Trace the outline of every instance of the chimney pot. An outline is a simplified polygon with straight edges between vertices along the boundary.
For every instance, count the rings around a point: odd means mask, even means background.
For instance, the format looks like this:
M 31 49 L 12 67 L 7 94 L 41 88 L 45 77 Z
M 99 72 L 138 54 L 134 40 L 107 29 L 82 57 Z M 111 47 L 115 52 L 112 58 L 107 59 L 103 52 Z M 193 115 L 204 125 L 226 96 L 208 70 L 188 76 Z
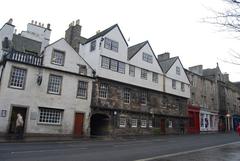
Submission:
M 33 21 L 32 19 L 31 24 L 34 24 L 34 20 Z
M 11 17 L 8 22 L 10 24 L 12 24 L 13 20 Z
M 80 24 L 80 20 L 78 18 L 76 21 L 76 25 L 79 25 Z
M 47 25 L 47 29 L 50 29 L 50 24 L 48 23 Z
M 37 21 L 35 21 L 35 25 L 37 25 Z

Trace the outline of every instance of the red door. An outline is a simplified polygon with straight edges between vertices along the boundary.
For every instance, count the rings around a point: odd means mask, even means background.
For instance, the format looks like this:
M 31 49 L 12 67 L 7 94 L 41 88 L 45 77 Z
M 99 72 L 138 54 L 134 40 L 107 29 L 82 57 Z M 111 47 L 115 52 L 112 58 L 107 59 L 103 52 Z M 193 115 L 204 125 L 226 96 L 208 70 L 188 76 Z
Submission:
M 165 134 L 166 131 L 165 126 L 165 119 L 161 119 L 160 122 L 160 130 L 162 134 Z
M 83 124 L 84 114 L 82 113 L 76 113 L 75 116 L 74 132 L 74 135 L 78 137 L 83 135 Z

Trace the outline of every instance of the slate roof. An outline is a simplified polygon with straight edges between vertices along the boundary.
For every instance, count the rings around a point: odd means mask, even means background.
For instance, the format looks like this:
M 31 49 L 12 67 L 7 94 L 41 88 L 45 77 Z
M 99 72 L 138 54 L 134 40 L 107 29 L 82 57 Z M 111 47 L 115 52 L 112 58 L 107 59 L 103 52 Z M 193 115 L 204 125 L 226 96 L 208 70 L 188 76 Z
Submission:
M 165 60 L 159 61 L 159 63 L 164 73 L 167 73 L 168 71 L 172 66 L 178 58 L 179 57 L 172 57 L 174 58 L 170 58 Z
M 85 44 L 86 43 L 88 39 L 84 37 L 80 36 L 80 44 Z
M 128 44 L 121 31 L 118 25 L 119 24 L 116 24 L 104 30 L 99 33 L 98 33 L 95 35 L 89 38 L 88 38 L 84 44 L 86 44 L 96 39 L 105 35 L 116 27 L 118 27 L 121 34 L 127 46 L 128 46 Z
M 128 60 L 129 60 L 134 56 L 135 56 L 138 51 L 142 49 L 141 48 L 147 44 L 148 42 L 149 41 L 144 41 L 144 42 L 134 45 L 128 48 Z
M 217 69 L 215 68 L 211 69 L 203 69 L 203 75 L 206 76 L 216 75 L 217 71 Z
M 21 52 L 26 52 L 35 53 L 39 54 L 41 51 L 41 42 L 36 41 L 28 38 L 24 37 L 23 36 L 14 34 L 13 37 L 12 42 L 14 51 L 15 50 Z

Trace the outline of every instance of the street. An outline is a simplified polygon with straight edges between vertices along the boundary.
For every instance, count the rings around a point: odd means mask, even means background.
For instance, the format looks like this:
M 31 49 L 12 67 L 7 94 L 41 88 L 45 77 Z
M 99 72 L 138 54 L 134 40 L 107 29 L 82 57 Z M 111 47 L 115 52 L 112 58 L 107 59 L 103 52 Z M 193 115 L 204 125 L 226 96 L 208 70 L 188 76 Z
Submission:
M 240 149 L 240 137 L 235 133 L 230 133 L 228 134 L 212 134 L 192 135 L 170 136 L 163 136 L 127 138 L 120 138 L 113 140 L 98 140 L 94 139 L 66 141 L 52 142 L 38 142 L 16 143 L 0 143 L 0 161 L 55 161 L 53 160 L 62 161 L 130 161 L 137 160 L 142 161 L 147 160 L 170 161 L 201 161 L 226 161 L 235 161 L 240 160 L 240 154 L 238 153 Z

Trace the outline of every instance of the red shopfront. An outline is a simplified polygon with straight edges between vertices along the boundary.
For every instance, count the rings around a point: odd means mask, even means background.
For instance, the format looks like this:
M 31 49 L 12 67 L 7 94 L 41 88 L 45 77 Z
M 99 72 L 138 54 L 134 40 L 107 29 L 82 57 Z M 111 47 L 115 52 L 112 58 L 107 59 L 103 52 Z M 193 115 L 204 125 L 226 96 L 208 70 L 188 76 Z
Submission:
M 188 133 L 195 134 L 199 134 L 200 132 L 200 127 L 199 116 L 200 108 L 196 106 L 189 105 L 188 108 L 188 114 L 189 120 Z

